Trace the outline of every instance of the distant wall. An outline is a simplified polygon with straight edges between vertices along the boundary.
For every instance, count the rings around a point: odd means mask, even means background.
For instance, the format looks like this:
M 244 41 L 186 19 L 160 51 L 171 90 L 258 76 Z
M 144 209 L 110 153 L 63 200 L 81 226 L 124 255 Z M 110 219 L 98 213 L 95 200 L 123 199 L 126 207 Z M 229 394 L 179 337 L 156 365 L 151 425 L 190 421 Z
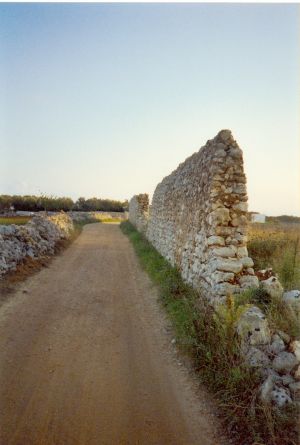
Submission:
M 95 221 L 99 221 L 107 219 L 115 219 L 124 220 L 128 219 L 128 212 L 121 212 L 105 211 L 107 212 L 101 211 L 85 211 L 87 212 L 79 211 L 71 211 L 67 213 L 72 219 L 74 221 L 82 221 L 94 219 Z
M 146 211 L 142 218 L 148 218 L 142 225 L 142 231 L 161 254 L 179 269 L 184 279 L 196 288 L 205 289 L 205 295 L 213 300 L 222 298 L 229 293 L 236 293 L 245 288 L 258 285 L 258 281 L 252 268 L 254 262 L 248 257 L 247 246 L 247 203 L 246 178 L 244 173 L 242 152 L 232 136 L 230 130 L 222 130 L 218 135 L 190 157 L 156 187 L 151 206 L 149 217 Z M 138 215 L 141 211 L 135 196 L 129 205 L 129 219 L 139 230 Z
M 129 219 L 132 224 L 136 226 L 136 227 L 140 232 L 145 233 L 147 229 L 148 220 L 149 212 L 149 198 L 147 194 L 140 194 L 135 196 L 130 200 L 129 207 Z

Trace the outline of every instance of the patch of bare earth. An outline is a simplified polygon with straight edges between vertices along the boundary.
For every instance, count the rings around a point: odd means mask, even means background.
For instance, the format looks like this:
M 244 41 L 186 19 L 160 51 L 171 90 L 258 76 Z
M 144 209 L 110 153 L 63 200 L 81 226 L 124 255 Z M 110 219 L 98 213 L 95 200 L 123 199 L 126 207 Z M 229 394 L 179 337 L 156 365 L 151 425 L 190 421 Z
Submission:
M 71 246 L 38 273 L 19 283 L 18 287 L 0 308 L 1 367 L 0 380 L 0 443 L 4 445 L 218 445 L 225 444 L 213 402 L 188 369 L 180 363 L 171 339 L 170 328 L 157 301 L 157 292 L 146 275 L 141 269 L 128 239 L 122 234 L 117 225 L 92 224 L 84 227 L 82 234 L 73 242 Z

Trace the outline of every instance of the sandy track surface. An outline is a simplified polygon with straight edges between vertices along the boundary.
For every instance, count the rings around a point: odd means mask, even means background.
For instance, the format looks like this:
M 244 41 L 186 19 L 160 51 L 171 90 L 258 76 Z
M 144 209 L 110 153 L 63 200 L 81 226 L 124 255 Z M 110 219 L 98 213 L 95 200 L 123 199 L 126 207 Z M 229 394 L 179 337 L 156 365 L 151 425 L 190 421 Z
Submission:
M 178 363 L 166 321 L 157 301 L 156 290 L 140 267 L 129 241 L 121 232 L 117 225 L 93 224 L 84 227 L 82 234 L 66 251 L 51 262 L 50 266 L 25 281 L 0 309 L 1 366 L 0 381 L 0 445 L 209 445 L 222 443 L 216 432 L 217 423 L 208 397 L 197 385 L 187 370 Z

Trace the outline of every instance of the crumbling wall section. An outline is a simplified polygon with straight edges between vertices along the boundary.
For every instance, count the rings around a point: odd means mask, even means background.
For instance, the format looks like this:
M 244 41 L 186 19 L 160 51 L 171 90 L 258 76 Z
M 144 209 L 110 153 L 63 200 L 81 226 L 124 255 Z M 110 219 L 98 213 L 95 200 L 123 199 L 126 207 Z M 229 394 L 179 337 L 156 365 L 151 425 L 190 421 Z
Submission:
M 258 281 L 253 270 L 253 260 L 247 256 L 247 195 L 242 152 L 229 130 L 221 130 L 218 135 L 190 157 L 156 187 L 151 206 L 146 236 L 161 254 L 180 270 L 183 279 L 195 287 L 204 290 L 207 297 L 214 302 L 231 293 L 238 293 L 241 289 L 258 286 Z
M 141 232 L 145 234 L 147 230 L 149 211 L 149 198 L 148 194 L 140 194 L 135 196 L 130 200 L 129 207 L 129 221 Z

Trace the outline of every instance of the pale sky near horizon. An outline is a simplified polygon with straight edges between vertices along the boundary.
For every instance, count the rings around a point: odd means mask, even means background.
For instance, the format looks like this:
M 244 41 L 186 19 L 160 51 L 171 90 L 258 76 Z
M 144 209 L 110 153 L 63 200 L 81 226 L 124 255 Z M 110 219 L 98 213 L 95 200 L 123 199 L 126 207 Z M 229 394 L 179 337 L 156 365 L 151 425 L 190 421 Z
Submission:
M 230 128 L 244 153 L 245 170 L 248 181 L 249 209 L 270 215 L 290 214 L 300 216 L 299 52 L 299 4 L 27 4 L 0 4 L 0 194 L 35 194 L 42 193 L 77 198 L 81 196 L 128 200 L 136 193 L 152 193 L 159 182 L 189 156 L 224 128 Z

